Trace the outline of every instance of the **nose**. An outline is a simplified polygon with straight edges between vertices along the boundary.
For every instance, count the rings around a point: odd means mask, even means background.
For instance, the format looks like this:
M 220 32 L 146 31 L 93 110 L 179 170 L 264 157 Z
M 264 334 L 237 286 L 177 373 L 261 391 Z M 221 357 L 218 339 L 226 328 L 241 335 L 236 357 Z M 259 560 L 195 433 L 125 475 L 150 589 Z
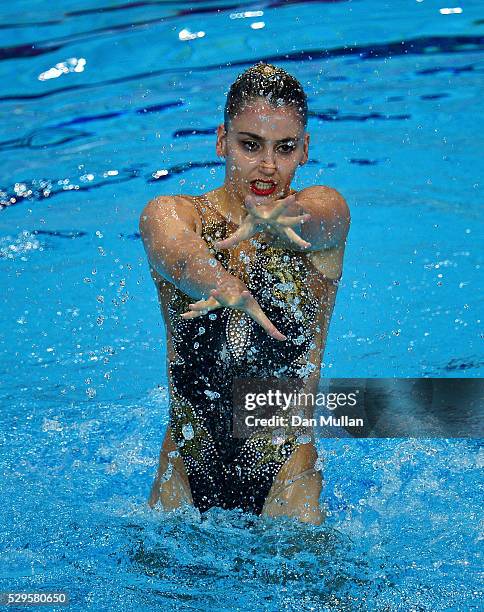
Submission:
M 276 167 L 275 160 L 275 156 L 273 151 L 269 149 L 266 149 L 263 155 L 261 163 L 261 171 L 268 175 L 272 175 L 275 171 Z

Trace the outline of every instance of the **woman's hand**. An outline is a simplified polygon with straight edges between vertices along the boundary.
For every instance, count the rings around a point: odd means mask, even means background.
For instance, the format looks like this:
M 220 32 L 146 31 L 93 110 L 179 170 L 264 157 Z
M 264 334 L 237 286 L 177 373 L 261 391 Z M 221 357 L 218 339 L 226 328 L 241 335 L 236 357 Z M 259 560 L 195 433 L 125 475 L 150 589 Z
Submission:
M 292 216 L 287 214 L 288 209 L 296 203 L 296 197 L 292 194 L 285 198 L 264 204 L 267 200 L 250 195 L 246 197 L 245 204 L 248 214 L 240 226 L 231 236 L 224 240 L 216 242 L 213 246 L 217 249 L 225 249 L 233 247 L 261 231 L 266 230 L 276 238 L 281 238 L 290 245 L 307 249 L 312 245 L 300 237 L 292 228 L 297 225 L 309 220 L 311 216 L 307 214 Z
M 190 310 L 180 316 L 185 319 L 190 319 L 195 318 L 222 307 L 243 311 L 255 321 L 261 325 L 268 335 L 277 340 L 283 341 L 287 339 L 274 325 L 264 313 L 256 300 L 248 290 L 230 285 L 226 285 L 218 289 L 210 290 L 210 298 L 200 300 L 195 303 L 189 304 Z

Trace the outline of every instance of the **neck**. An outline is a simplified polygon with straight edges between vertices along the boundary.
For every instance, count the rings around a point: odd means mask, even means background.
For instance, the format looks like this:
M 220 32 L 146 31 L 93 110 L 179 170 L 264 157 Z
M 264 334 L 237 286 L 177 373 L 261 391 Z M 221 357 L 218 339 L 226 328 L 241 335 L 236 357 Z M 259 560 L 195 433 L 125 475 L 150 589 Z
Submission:
M 224 184 L 223 186 L 215 190 L 209 194 L 210 198 L 224 216 L 235 224 L 240 225 L 247 214 L 243 199 L 229 187 Z

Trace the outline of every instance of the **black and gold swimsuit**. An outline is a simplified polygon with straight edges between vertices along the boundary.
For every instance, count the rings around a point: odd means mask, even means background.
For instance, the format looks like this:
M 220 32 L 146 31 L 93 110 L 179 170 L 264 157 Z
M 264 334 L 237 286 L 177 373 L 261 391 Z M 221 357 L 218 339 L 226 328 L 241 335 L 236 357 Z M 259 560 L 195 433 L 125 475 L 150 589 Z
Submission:
M 179 316 L 188 310 L 192 299 L 176 288 L 168 305 L 174 357 L 169 363 L 171 386 L 170 429 L 187 471 L 194 505 L 201 511 L 217 506 L 228 509 L 239 508 L 256 514 L 260 513 L 277 473 L 298 446 L 299 439 L 294 435 L 285 438 L 281 443 L 266 434 L 254 434 L 248 440 L 234 437 L 232 431 L 233 408 L 232 387 L 235 378 L 294 378 L 306 380 L 316 368 L 308 357 L 315 348 L 315 337 L 320 330 L 321 292 L 311 264 L 303 253 L 271 247 L 261 239 L 253 238 L 230 250 L 214 251 L 213 242 L 227 238 L 237 227 L 215 210 L 205 196 L 192 199 L 202 222 L 202 236 L 218 261 L 231 273 L 243 281 L 268 317 L 287 338 L 285 343 L 272 339 L 262 327 L 241 311 L 221 308 L 194 319 L 183 319 Z

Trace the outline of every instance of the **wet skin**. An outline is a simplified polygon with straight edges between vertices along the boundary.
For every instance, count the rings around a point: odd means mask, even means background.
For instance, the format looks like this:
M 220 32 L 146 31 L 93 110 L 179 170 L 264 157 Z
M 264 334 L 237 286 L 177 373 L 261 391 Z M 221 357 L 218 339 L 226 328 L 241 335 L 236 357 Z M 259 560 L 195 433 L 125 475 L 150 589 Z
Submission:
M 335 190 L 322 186 L 310 187 L 298 193 L 291 193 L 291 183 L 298 166 L 308 162 L 309 138 L 295 110 L 291 107 L 273 108 L 261 99 L 244 108 L 226 129 L 222 124 L 217 130 L 216 153 L 226 159 L 225 179 L 223 186 L 207 194 L 212 205 L 222 215 L 239 226 L 230 237 L 215 245 L 219 249 L 233 249 L 253 236 L 262 235 L 276 247 L 305 252 L 312 258 L 314 267 L 330 278 L 337 275 L 341 269 L 346 237 L 349 227 L 349 212 L 345 201 Z M 286 338 L 272 323 L 241 280 L 231 275 L 218 263 L 213 267 L 213 256 L 201 236 L 201 222 L 189 198 L 168 197 L 156 199 L 148 204 L 141 215 L 140 229 L 163 307 L 163 291 L 171 283 L 194 299 L 183 318 L 195 318 L 222 307 L 243 311 L 261 325 L 270 336 L 284 342 Z M 313 443 L 298 446 L 277 474 L 262 513 L 271 516 L 286 515 L 319 525 L 324 518 L 318 503 L 322 485 L 320 472 L 314 470 L 317 454 Z M 169 428 L 160 455 L 160 464 L 149 502 L 152 507 L 160 500 L 166 510 L 191 502 L 190 489 L 182 458 L 168 456 L 176 448 Z M 271 193 L 265 196 L 255 195 L 254 191 L 260 191 L 253 181 L 264 181 Z M 314 361 L 320 365 L 327 326 L 318 343 L 319 358 Z M 173 466 L 172 476 L 163 483 L 161 478 L 170 462 Z

